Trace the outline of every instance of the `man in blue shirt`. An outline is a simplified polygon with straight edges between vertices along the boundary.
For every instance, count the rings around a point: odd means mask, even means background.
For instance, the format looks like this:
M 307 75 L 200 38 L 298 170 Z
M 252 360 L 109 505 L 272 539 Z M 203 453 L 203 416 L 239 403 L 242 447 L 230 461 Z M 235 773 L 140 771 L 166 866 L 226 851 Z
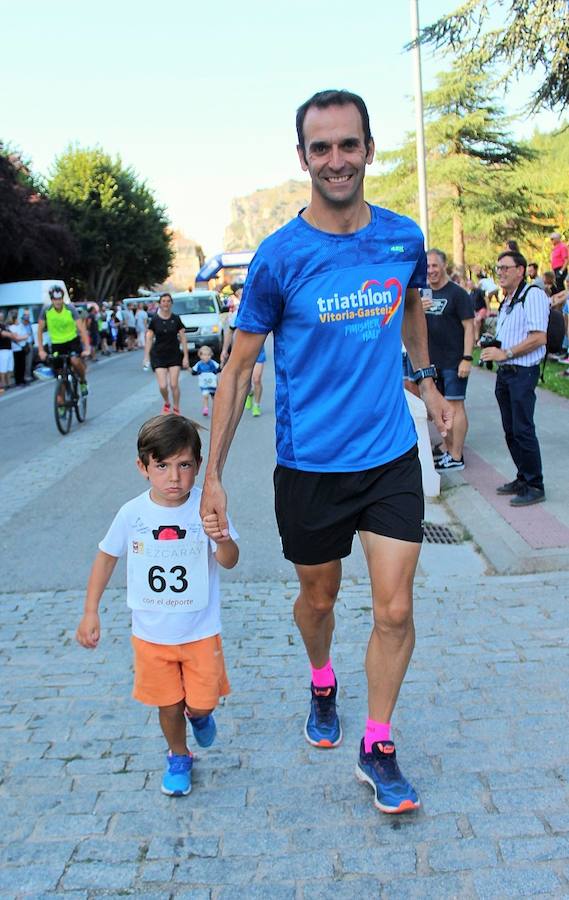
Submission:
M 301 586 L 293 612 L 308 654 L 311 670 L 311 705 L 304 732 L 309 744 L 321 748 L 337 747 L 343 735 L 336 709 L 337 682 L 330 658 L 335 603 L 341 582 L 341 559 L 349 555 L 356 530 L 366 555 L 372 587 L 374 622 L 366 657 L 369 713 L 355 774 L 374 788 L 376 807 L 393 814 L 419 807 L 418 795 L 398 769 L 389 721 L 414 647 L 412 586 L 422 538 L 423 498 L 415 428 L 402 389 L 401 338 L 410 354 L 431 418 L 443 435 L 452 424 L 450 407 L 435 387 L 428 356 L 425 319 L 418 289 L 427 282 L 423 233 L 412 220 L 364 202 L 364 168 L 373 161 L 375 151 L 366 106 L 360 97 L 345 91 L 325 91 L 313 96 L 297 110 L 298 155 L 302 169 L 312 177 L 310 206 L 261 244 L 250 267 L 237 320 L 233 350 L 217 392 L 201 512 L 218 515 L 220 536 L 227 532 L 226 499 L 221 482 L 222 468 L 243 409 L 255 360 L 268 332 L 273 331 L 275 348 L 277 465 L 274 476 L 276 513 L 285 557 L 294 563 Z

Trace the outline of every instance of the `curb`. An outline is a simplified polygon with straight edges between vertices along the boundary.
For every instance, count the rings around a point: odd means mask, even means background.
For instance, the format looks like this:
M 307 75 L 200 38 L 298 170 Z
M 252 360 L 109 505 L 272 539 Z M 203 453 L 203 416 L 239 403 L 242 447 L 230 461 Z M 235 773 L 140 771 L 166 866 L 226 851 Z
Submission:
M 476 489 L 465 483 L 444 491 L 442 499 L 457 520 L 467 529 L 496 574 L 503 575 L 518 575 L 569 570 L 569 549 L 560 548 L 534 549 L 501 517 Z M 465 510 L 469 512 L 465 522 Z

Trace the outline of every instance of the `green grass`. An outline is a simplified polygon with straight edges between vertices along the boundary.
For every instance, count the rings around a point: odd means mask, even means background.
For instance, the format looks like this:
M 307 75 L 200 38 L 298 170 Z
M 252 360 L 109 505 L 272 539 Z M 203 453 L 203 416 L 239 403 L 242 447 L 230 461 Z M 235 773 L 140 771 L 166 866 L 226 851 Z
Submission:
M 545 369 L 544 382 L 538 381 L 538 387 L 544 390 L 548 390 L 554 393 L 569 399 L 569 377 L 563 377 L 562 374 L 568 367 L 548 359 Z M 473 367 L 477 366 L 480 354 L 480 348 L 475 348 L 473 352 L 474 361 L 473 362 Z
M 539 386 L 543 389 L 552 391 L 552 392 L 569 399 L 569 377 L 563 377 L 562 373 L 568 369 L 569 367 L 548 359 L 545 369 L 544 378 L 544 383 L 538 382 Z

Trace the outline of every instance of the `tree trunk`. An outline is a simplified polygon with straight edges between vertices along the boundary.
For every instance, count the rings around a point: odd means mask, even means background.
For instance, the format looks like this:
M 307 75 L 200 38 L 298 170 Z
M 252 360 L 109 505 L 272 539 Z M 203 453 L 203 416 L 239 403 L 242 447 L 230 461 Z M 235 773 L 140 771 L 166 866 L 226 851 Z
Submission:
M 462 203 L 462 190 L 459 185 L 454 185 L 453 191 L 455 199 L 453 218 L 453 257 L 455 270 L 464 278 L 465 272 L 465 246 L 463 216 Z

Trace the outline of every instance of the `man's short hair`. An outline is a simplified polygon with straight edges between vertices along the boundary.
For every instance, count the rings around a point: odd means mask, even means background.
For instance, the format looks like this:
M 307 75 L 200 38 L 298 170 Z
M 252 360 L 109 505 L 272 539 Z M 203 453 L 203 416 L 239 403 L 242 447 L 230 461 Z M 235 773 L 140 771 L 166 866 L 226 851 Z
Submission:
M 173 301 L 172 295 L 168 292 L 165 292 L 161 294 L 160 295 L 158 300 L 159 304 L 160 302 L 163 298 L 168 297 L 172 303 Z
M 535 262 L 528 262 L 527 264 L 528 268 L 531 267 L 535 268 L 537 272 L 539 268 L 539 267 L 537 263 Z
M 510 257 L 514 262 L 516 266 L 523 267 L 525 277 L 527 266 L 527 262 L 525 257 L 521 253 L 507 250 L 499 254 L 498 261 L 506 257 Z
M 304 120 L 309 109 L 314 106 L 320 110 L 332 106 L 345 106 L 351 104 L 355 105 L 361 116 L 365 148 L 368 153 L 372 138 L 368 111 L 365 103 L 360 96 L 346 90 L 337 90 L 331 89 L 316 93 L 298 108 L 296 114 L 296 127 L 299 147 L 305 155 L 305 142 L 303 130 Z
M 447 255 L 441 250 L 437 248 L 432 248 L 427 251 L 427 257 L 434 254 L 438 256 L 444 267 L 447 263 Z
M 138 433 L 137 446 L 138 456 L 144 466 L 148 466 L 151 457 L 160 462 L 186 449 L 190 448 L 196 461 L 201 461 L 201 440 L 198 430 L 199 426 L 194 422 L 183 416 L 175 415 L 159 415 L 150 419 L 142 425 Z

